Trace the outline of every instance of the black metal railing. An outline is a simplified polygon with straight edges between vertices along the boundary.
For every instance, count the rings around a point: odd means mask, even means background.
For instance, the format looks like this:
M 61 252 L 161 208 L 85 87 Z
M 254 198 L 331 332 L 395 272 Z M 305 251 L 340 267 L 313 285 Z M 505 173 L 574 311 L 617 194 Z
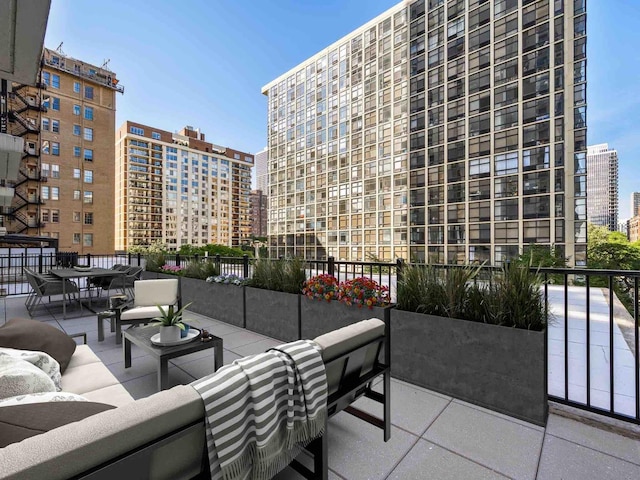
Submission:
M 543 280 L 542 293 L 549 316 L 547 329 L 548 395 L 553 401 L 620 419 L 640 424 L 640 352 L 639 295 L 640 271 L 616 270 L 597 270 L 582 268 L 535 268 Z M 10 295 L 27 294 L 31 290 L 23 275 L 23 266 L 44 273 L 53 268 L 83 264 L 106 268 L 116 264 L 143 265 L 151 259 L 139 254 L 81 255 L 70 251 L 45 254 L 22 254 L 15 256 L 0 256 L 0 281 Z M 405 265 L 401 259 L 395 262 L 358 262 L 338 261 L 331 257 L 325 260 L 305 260 L 305 269 L 307 277 L 323 273 L 333 274 L 339 281 L 361 276 L 369 277 L 390 288 L 391 300 L 395 299 L 397 282 Z M 221 274 L 234 274 L 244 278 L 251 278 L 255 259 L 249 257 L 187 256 L 176 254 L 164 254 L 164 264 L 185 267 L 191 262 L 213 262 Z M 480 271 L 475 281 L 490 282 L 501 267 L 479 266 Z M 460 268 L 460 265 L 438 265 L 434 267 L 445 269 Z

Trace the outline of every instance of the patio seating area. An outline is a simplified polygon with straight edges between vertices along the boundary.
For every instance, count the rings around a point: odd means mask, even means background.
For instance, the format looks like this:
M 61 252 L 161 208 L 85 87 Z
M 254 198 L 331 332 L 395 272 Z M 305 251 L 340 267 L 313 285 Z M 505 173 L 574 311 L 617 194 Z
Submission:
M 624 432 L 595 425 L 551 412 L 546 429 L 403 382 L 392 379 L 391 394 L 392 429 L 390 442 L 384 443 L 382 431 L 344 412 L 338 414 L 329 421 L 328 433 L 330 478 L 335 479 L 459 479 L 463 478 L 574 479 L 594 478 L 603 479 L 640 479 L 640 430 L 627 426 Z M 70 334 L 86 331 L 88 344 L 135 399 L 145 397 L 157 392 L 156 362 L 134 345 L 131 352 L 133 360 L 131 368 L 126 368 L 121 345 L 116 345 L 115 334 L 105 327 L 105 340 L 99 343 L 96 315 L 86 311 L 83 317 L 63 319 L 61 305 L 42 305 L 40 314 L 33 319 L 45 322 Z M 243 356 L 261 352 L 282 342 L 187 311 L 184 321 L 198 328 L 203 328 L 224 339 L 223 359 L 225 364 Z M 207 349 L 169 362 L 169 386 L 189 383 L 212 372 L 214 349 Z M 7 298 L 7 318 L 21 317 L 29 318 L 23 297 Z M 355 405 L 380 415 L 382 407 L 367 399 L 361 399 Z M 301 478 L 293 470 L 287 469 L 276 477 L 280 479 Z

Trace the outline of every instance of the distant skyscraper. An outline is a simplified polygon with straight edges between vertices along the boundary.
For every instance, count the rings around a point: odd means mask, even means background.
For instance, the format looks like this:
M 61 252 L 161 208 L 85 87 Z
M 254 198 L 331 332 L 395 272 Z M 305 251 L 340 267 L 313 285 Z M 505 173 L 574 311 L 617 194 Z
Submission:
M 497 264 L 516 256 L 530 244 L 553 245 L 579 266 L 586 263 L 586 1 L 457 0 L 405 0 L 268 83 L 261 92 L 268 96 L 269 241 L 272 255 L 295 255 L 319 259 L 326 255 L 354 261 L 376 258 L 389 262 L 395 258 L 436 263 L 487 262 Z
M 587 219 L 594 224 L 607 227 L 611 231 L 616 231 L 618 226 L 618 158 L 617 151 L 609 148 L 608 144 L 588 146 L 587 159 Z
M 264 195 L 268 195 L 268 152 L 267 147 L 261 151 L 255 154 L 255 162 L 256 184 L 256 189 L 262 191 Z
M 250 201 L 251 219 L 251 235 L 258 237 L 267 237 L 267 198 L 261 190 L 252 190 L 249 197 Z
M 640 192 L 633 192 L 632 194 L 631 192 L 630 206 L 631 210 L 629 216 L 633 217 L 638 215 L 638 209 L 640 206 Z

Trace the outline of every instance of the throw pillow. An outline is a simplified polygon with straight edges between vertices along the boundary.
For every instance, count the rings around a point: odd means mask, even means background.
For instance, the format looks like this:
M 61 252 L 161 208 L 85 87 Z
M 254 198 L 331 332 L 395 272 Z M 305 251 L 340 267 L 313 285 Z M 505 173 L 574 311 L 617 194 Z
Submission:
M 36 351 L 42 351 L 53 357 L 60 364 L 60 372 L 63 374 L 67 367 L 76 347 L 75 341 L 62 331 L 48 324 L 33 320 L 27 319 L 14 318 L 6 322 L 6 324 L 0 327 L 0 347 L 5 347 L 17 349 Z
M 42 392 L 56 392 L 56 387 L 54 383 L 48 375 L 34 365 L 26 361 L 3 354 L 0 354 L 0 398 L 4 398 L 13 397 L 19 395 Z
M 0 355 L 4 354 L 16 358 L 27 361 L 37 367 L 49 376 L 54 383 L 57 391 L 61 391 L 61 376 L 59 363 L 52 357 L 45 352 L 22 350 L 0 347 Z
M 101 412 L 115 408 L 114 406 L 95 402 L 52 402 L 9 406 L 0 408 L 0 448 L 23 440 L 29 437 L 37 435 L 67 424 L 78 421 Z
M 0 407 L 35 403 L 56 402 L 84 402 L 88 401 L 86 398 L 76 394 L 68 392 L 42 392 L 30 394 L 20 395 L 2 399 L 0 399 Z

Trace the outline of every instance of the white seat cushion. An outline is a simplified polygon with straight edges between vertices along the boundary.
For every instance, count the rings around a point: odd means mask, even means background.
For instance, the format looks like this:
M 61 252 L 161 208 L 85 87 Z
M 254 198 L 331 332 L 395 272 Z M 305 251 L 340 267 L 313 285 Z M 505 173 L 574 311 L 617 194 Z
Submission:
M 67 367 L 68 368 L 78 367 L 84 365 L 92 363 L 101 363 L 101 361 L 98 357 L 88 345 L 78 345 L 75 350 L 71 358 Z
M 149 319 L 160 316 L 160 311 L 157 306 L 143 306 L 135 307 L 131 309 L 123 311 L 121 315 L 121 320 L 124 321 L 128 320 Z M 160 305 L 165 311 L 170 307 L 167 305 Z

